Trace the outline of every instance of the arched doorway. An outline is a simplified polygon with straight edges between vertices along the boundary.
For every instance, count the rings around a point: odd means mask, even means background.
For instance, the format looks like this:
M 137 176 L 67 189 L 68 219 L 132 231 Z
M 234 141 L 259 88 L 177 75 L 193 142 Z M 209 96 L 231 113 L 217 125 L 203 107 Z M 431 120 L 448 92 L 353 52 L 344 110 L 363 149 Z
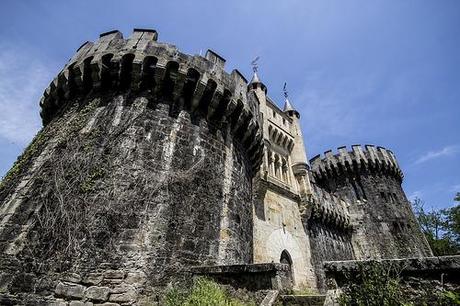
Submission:
M 289 271 L 292 282 L 294 283 L 294 275 L 292 267 L 293 262 L 291 256 L 287 250 L 283 250 L 280 257 L 280 263 L 285 264 L 287 264 L 289 267 Z
M 283 250 L 281 254 L 280 261 L 280 263 L 284 264 L 288 264 L 291 269 L 292 267 L 292 259 L 289 253 L 287 250 Z

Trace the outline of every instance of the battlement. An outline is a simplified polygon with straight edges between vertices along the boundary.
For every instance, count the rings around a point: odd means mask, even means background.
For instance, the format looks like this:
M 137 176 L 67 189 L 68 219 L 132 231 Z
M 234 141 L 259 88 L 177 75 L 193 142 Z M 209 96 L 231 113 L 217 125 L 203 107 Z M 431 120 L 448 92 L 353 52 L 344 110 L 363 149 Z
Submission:
M 42 120 L 44 125 L 48 124 L 63 107 L 74 97 L 81 97 L 97 91 L 110 90 L 114 92 L 145 91 L 155 97 L 160 97 L 162 101 L 170 104 L 173 110 L 185 109 L 193 113 L 200 113 L 206 120 L 216 122 L 227 121 L 231 126 L 231 131 L 247 150 L 255 170 L 260 165 L 263 149 L 262 136 L 257 119 L 257 105 L 251 105 L 247 98 L 247 81 L 237 69 L 228 74 L 224 69 L 225 59 L 209 49 L 204 57 L 197 55 L 190 55 L 180 52 L 174 45 L 157 42 L 158 35 L 155 30 L 143 29 L 134 29 L 133 34 L 125 40 L 121 32 L 115 30 L 101 34 L 96 42 L 85 42 L 45 91 L 40 103 Z
M 335 176 L 346 173 L 359 173 L 361 169 L 369 172 L 384 173 L 392 176 L 402 182 L 403 174 L 398 164 L 395 156 L 393 152 L 382 147 L 371 145 L 365 145 L 364 148 L 360 145 L 353 145 L 351 151 L 348 151 L 345 146 L 337 148 L 338 151 L 335 155 L 331 150 L 324 152 L 324 156 L 318 155 L 314 157 L 310 160 L 311 168 L 314 175 L 320 178 L 326 178 L 331 176 Z
M 324 224 L 328 224 L 340 229 L 345 229 L 350 228 L 350 219 L 347 207 L 345 202 L 340 198 L 333 194 L 327 192 L 319 187 L 315 184 L 312 184 L 314 197 L 312 202 L 310 218 L 317 220 Z

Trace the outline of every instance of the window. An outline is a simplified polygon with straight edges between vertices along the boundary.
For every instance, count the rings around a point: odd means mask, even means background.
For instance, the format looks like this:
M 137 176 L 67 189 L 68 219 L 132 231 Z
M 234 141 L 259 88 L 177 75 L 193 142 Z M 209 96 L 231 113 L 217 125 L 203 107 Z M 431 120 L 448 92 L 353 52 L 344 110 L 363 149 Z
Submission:
M 273 118 L 276 118 L 276 113 L 273 109 Z
M 286 123 L 286 121 L 284 117 L 283 119 L 283 125 L 287 124 Z

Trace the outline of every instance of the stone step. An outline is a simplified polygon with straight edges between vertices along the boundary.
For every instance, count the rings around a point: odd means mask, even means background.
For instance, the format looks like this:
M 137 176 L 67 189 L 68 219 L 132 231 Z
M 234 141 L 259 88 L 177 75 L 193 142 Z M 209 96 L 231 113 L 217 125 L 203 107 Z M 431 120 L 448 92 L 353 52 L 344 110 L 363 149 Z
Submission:
M 325 301 L 326 296 L 324 295 L 281 295 L 280 298 L 281 301 L 283 306 L 323 306 Z
M 268 292 L 263 300 L 259 306 L 273 306 L 277 299 L 279 295 L 279 291 L 277 290 L 270 290 Z

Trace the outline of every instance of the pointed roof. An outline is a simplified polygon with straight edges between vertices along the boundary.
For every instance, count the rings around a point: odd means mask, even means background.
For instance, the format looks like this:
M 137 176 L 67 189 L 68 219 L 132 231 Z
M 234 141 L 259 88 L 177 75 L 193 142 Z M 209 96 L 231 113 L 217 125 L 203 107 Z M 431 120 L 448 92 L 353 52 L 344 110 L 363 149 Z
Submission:
M 250 82 L 251 83 L 261 83 L 261 82 L 256 71 L 255 70 L 252 78 Z
M 284 107 L 283 112 L 291 111 L 295 111 L 295 110 L 288 99 L 289 98 L 285 98 L 285 103 Z
M 253 76 L 248 86 L 248 87 L 250 90 L 259 87 L 267 94 L 267 89 L 265 85 L 261 82 L 258 75 L 256 71 L 255 70 Z

